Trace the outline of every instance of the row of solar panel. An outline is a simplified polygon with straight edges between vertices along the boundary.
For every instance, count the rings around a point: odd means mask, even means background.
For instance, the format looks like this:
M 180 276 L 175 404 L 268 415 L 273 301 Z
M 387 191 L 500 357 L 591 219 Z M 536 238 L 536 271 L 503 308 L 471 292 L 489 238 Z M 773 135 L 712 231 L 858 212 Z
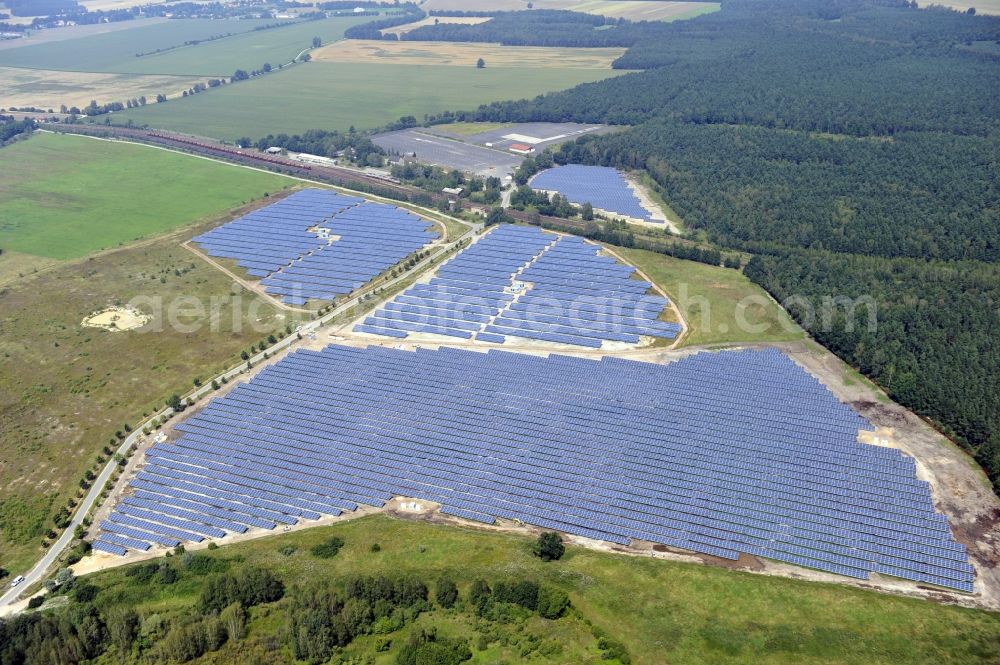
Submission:
M 210 255 L 234 259 L 252 276 L 265 278 L 262 283 L 266 290 L 292 304 L 301 305 L 313 298 L 328 300 L 355 290 L 432 241 L 437 235 L 428 231 L 433 225 L 404 210 L 318 190 L 302 190 L 273 205 L 243 217 L 195 238 Z
M 938 573 L 928 573 L 927 570 L 932 571 L 938 571 L 938 567 L 934 565 L 928 564 L 927 563 L 926 569 L 922 574 L 926 577 L 930 576 L 932 577 L 936 575 Z M 829 569 L 831 565 L 835 562 L 828 561 L 823 564 L 827 567 L 824 569 Z M 372 364 L 368 358 L 369 362 L 365 362 L 365 367 L 371 368 Z M 963 570 L 958 572 L 967 576 L 969 573 L 969 571 Z M 358 367 L 356 371 L 364 373 L 364 369 L 363 371 L 361 367 Z M 315 409 L 317 405 L 313 404 L 310 404 L 310 409 Z M 300 372 L 296 370 L 295 372 L 298 377 L 304 373 Z M 355 405 L 354 409 L 355 408 L 360 408 L 360 406 L 365 403 L 363 401 L 361 404 Z M 905 571 L 912 569 L 912 564 L 909 569 L 905 568 L 901 568 L 899 569 Z M 366 395 L 364 397 L 365 400 L 370 400 L 371 398 L 370 396 Z M 326 373 L 322 371 L 324 370 L 319 370 L 324 373 L 322 373 L 316 376 L 321 376 L 325 374 Z M 399 366 L 396 369 L 396 373 L 398 374 L 400 370 Z M 350 373 L 344 378 L 346 379 L 351 377 Z M 266 399 L 273 399 L 273 396 L 270 396 Z M 711 545 L 710 545 L 706 545 L 706 547 L 715 547 Z M 286 431 L 285 428 L 281 428 L 281 431 Z M 502 354 L 505 356 L 510 356 L 510 354 Z M 788 556 L 795 556 L 797 555 L 792 554 Z M 405 417 L 413 417 L 409 415 Z M 839 563 L 835 565 L 843 565 Z M 964 584 L 964 582 L 960 582 L 960 584 Z M 350 352 L 345 355 L 350 355 Z M 941 579 L 946 579 L 943 577 L 941 577 Z M 540 519 L 545 519 L 543 518 L 537 518 Z M 787 555 L 785 558 L 788 559 Z M 612 364 L 614 363 L 610 364 L 608 365 L 614 365 Z M 378 355 L 382 355 L 380 354 L 375 354 Z M 727 551 L 731 551 L 733 550 L 729 550 Z M 843 555 L 839 555 L 837 556 L 841 556 Z M 878 565 L 882 565 L 884 564 L 880 564 Z M 343 360 L 343 358 L 340 359 Z M 805 547 L 804 544 L 803 547 Z M 318 354 L 321 355 L 323 354 Z M 340 368 L 343 369 L 345 368 Z M 425 406 L 427 405 L 422 405 Z M 234 416 L 236 415 L 235 413 Z M 687 542 L 689 541 L 684 541 Z M 721 548 L 724 549 L 726 548 Z M 906 564 L 909 565 L 911 564 Z
M 537 175 L 529 182 L 532 187 L 539 190 L 559 192 L 571 202 L 581 205 L 590 202 L 595 208 L 638 219 L 653 221 L 650 212 L 645 209 L 620 172 L 610 167 L 567 165 L 543 171 Z

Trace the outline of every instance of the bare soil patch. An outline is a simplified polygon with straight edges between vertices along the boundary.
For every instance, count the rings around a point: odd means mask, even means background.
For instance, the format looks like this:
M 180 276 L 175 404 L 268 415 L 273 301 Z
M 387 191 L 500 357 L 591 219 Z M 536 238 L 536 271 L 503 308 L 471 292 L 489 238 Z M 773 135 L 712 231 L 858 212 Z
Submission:
M 94 327 L 112 331 L 126 331 L 140 328 L 151 320 L 150 316 L 129 307 L 113 306 L 94 313 L 84 319 L 82 323 L 83 327 Z

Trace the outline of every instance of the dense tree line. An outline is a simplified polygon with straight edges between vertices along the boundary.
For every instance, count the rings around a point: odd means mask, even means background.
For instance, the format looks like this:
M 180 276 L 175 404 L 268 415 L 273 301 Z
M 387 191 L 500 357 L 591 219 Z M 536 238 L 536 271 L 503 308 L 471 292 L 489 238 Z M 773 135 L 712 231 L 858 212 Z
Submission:
M 575 121 L 634 125 L 628 131 L 582 138 L 557 150 L 553 160 L 646 169 L 689 229 L 719 245 L 760 254 L 746 269 L 750 276 L 778 297 L 799 294 L 807 298 L 872 295 L 881 305 L 877 333 L 836 319 L 829 330 L 804 322 L 831 349 L 883 385 L 897 400 L 940 424 L 968 446 L 996 481 L 1000 470 L 995 441 L 1000 401 L 995 343 L 998 305 L 994 267 L 1000 259 L 1000 96 L 999 19 L 935 8 L 921 9 L 904 0 L 727 0 L 719 13 L 662 25 L 659 39 L 638 40 L 615 65 L 646 70 L 527 100 L 492 104 L 430 121 Z
M 0 115 L 0 146 L 1 146 L 21 135 L 28 134 L 34 130 L 36 126 L 35 121 L 31 119 L 17 120 L 12 116 L 8 116 Z
M 996 155 L 1000 153 L 1000 136 L 983 138 L 941 133 L 904 133 L 890 139 L 829 137 L 750 126 L 654 121 L 627 132 L 566 144 L 554 155 L 558 163 L 581 162 L 645 169 L 668 194 L 668 199 L 689 228 L 705 230 L 717 243 L 752 250 L 780 245 L 879 255 L 996 261 L 1000 258 L 1000 182 L 997 178 Z
M 438 23 L 419 27 L 404 34 L 400 39 L 426 41 L 488 42 L 509 45 L 590 47 L 614 47 L 631 46 L 644 39 L 659 39 L 663 34 L 663 22 L 631 22 L 599 15 L 561 10 L 532 10 L 528 11 L 500 13 L 490 20 L 479 24 Z
M 990 55 L 953 48 L 886 45 L 873 42 L 853 41 L 840 34 L 806 31 L 779 25 L 756 25 L 757 32 L 745 34 L 746 26 L 723 24 L 712 39 L 680 32 L 657 50 L 670 50 L 669 58 L 658 54 L 654 62 L 635 60 L 648 55 L 637 45 L 615 63 L 626 68 L 657 66 L 653 70 L 621 76 L 520 102 L 500 102 L 483 107 L 472 117 L 489 121 L 573 121 L 636 125 L 652 119 L 671 119 L 694 124 L 735 124 L 859 136 L 888 136 L 917 131 L 986 136 L 997 131 L 1000 120 L 1000 97 L 992 93 L 1000 87 L 1000 68 Z M 777 30 L 782 38 L 769 40 L 761 36 Z M 967 21 L 1000 21 L 962 15 Z M 901 13 L 923 10 L 895 10 Z

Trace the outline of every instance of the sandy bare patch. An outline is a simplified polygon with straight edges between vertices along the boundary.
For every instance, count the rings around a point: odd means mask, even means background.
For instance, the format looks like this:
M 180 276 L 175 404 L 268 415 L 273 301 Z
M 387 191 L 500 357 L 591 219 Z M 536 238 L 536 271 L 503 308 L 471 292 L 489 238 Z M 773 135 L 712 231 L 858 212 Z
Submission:
M 174 97 L 203 79 L 193 77 L 71 72 L 0 67 L 0 107 L 4 108 L 29 106 L 59 111 L 60 105 L 84 107 L 94 100 L 103 103 L 118 101 L 124 103 L 129 99 L 144 96 L 153 101 L 158 93 Z
M 133 330 L 141 327 L 150 321 L 152 317 L 127 307 L 120 307 L 114 306 L 92 314 L 83 320 L 82 325 L 86 327 L 94 327 L 101 328 L 111 331 L 124 331 Z
M 474 67 L 479 58 L 484 58 L 487 67 L 508 67 L 610 69 L 612 62 L 624 52 L 624 48 L 578 48 L 505 46 L 498 44 L 458 42 L 387 41 L 373 40 L 344 40 L 323 47 L 313 52 L 313 60 L 325 62 L 412 65 L 444 65 Z
M 490 17 L 429 17 L 419 21 L 383 30 L 382 34 L 390 34 L 401 35 L 420 27 L 427 25 L 433 25 L 439 23 L 474 25 L 488 21 Z

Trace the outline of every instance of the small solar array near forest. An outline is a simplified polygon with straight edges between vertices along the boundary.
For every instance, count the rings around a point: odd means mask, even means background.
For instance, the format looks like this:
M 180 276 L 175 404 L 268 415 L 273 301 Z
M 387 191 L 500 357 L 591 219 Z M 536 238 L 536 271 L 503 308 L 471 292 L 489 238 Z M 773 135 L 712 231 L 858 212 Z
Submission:
M 669 300 L 660 296 L 647 294 L 652 284 L 631 278 L 635 269 L 599 253 L 600 247 L 576 238 L 555 235 L 532 227 L 501 225 L 440 268 L 428 284 L 417 284 L 369 316 L 353 329 L 358 332 L 401 338 L 413 333 L 428 333 L 502 344 L 508 336 L 598 348 L 606 341 L 636 344 L 645 336 L 673 338 L 681 331 L 677 324 L 657 320 Z
M 234 259 L 252 276 L 259 277 L 266 291 L 293 305 L 300 305 L 311 299 L 328 300 L 353 291 L 437 238 L 431 223 L 405 210 L 319 189 L 307 189 L 194 238 L 210 256 Z
M 353 510 L 361 503 L 379 507 L 397 495 L 441 503 L 443 513 L 491 524 L 499 517 L 622 545 L 637 539 L 734 560 L 744 553 L 864 579 L 874 572 L 971 592 L 974 573 L 964 548 L 953 540 L 945 517 L 934 511 L 928 484 L 916 478 L 914 461 L 896 449 L 859 443 L 858 430 L 872 427 L 790 359 L 774 350 L 703 352 L 664 366 L 609 357 L 597 360 L 555 355 L 546 358 L 494 350 L 487 353 L 446 348 L 414 351 L 330 346 L 321 351 L 298 350 L 177 426 L 178 441 L 153 445 L 131 486 L 135 494 L 122 500 L 101 527 L 98 549 L 116 552 L 191 541 Z
M 577 165 L 572 164 L 557 167 L 540 172 L 531 179 L 530 186 L 536 190 L 555 191 L 566 197 L 572 203 L 582 205 L 589 202 L 593 207 L 610 213 L 650 222 L 658 222 L 643 205 L 622 174 L 616 169 L 608 167 Z

